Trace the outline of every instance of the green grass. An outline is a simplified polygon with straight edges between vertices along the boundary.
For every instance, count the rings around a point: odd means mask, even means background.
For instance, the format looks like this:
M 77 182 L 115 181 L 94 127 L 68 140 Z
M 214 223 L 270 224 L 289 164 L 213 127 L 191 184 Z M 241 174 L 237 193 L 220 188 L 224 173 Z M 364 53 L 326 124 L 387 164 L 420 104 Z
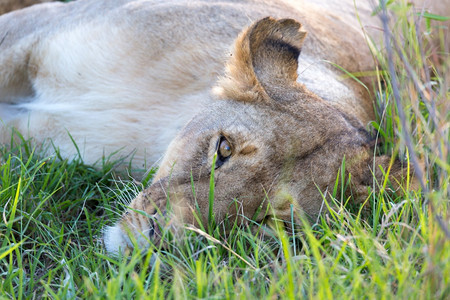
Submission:
M 386 53 L 380 50 L 374 52 L 380 66 L 376 73 L 379 85 L 376 91 L 378 121 L 373 124 L 383 142 L 376 150 L 381 153 L 408 154 L 411 164 L 420 163 L 422 191 L 407 191 L 401 197 L 381 191 L 367 198 L 368 214 L 359 207 L 341 205 L 350 201 L 337 183 L 332 194 L 336 201 L 316 224 L 304 223 L 299 233 L 274 220 L 272 227 L 242 228 L 235 226 L 226 234 L 211 223 L 202 230 L 188 227 L 184 236 L 176 240 L 167 237 L 167 250 L 150 249 L 146 254 L 136 250 L 127 258 L 120 259 L 108 257 L 100 242 L 103 225 L 111 225 L 125 207 L 122 199 L 128 201 L 148 182 L 147 177 L 140 183 L 114 172 L 114 163 L 104 162 L 99 169 L 86 165 L 81 160 L 65 161 L 58 156 L 44 157 L 26 141 L 0 149 L 0 299 L 55 298 L 106 298 L 110 299 L 147 298 L 205 298 L 228 299 L 280 298 L 425 299 L 447 299 L 450 295 L 450 241 L 444 232 L 449 228 L 450 116 L 448 81 L 449 61 L 448 54 L 427 46 L 427 39 L 442 35 L 437 27 L 441 22 L 431 23 L 411 12 L 407 6 L 390 4 L 392 33 L 396 40 L 390 52 L 393 64 L 390 69 Z M 341 171 L 336 180 L 344 183 L 348 180 Z M 421 21 L 423 30 L 416 31 L 415 23 Z M 427 82 L 434 82 L 431 86 L 423 85 Z M 259 233 L 267 229 L 265 236 Z

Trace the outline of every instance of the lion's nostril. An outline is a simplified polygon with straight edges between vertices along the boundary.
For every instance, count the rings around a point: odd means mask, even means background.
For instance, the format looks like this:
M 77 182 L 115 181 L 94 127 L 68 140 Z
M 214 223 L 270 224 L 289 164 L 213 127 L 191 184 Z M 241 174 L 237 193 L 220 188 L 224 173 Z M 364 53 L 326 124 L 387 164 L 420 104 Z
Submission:
M 154 237 L 153 236 L 155 235 L 155 230 L 154 228 L 156 227 L 152 226 L 151 227 L 149 230 L 149 232 L 148 236 L 150 239 Z

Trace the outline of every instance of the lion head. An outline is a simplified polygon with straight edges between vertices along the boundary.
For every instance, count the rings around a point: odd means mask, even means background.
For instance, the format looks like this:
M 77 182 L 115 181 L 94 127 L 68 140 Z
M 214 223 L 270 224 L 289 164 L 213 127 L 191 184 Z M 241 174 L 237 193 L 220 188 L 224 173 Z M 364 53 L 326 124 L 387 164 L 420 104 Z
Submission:
M 291 19 L 264 18 L 243 31 L 235 42 L 234 50 L 226 66 L 226 75 L 218 81 L 214 100 L 188 123 L 171 143 L 151 186 L 138 195 L 117 225 L 105 231 L 105 243 L 109 253 L 116 253 L 128 247 L 133 247 L 129 235 L 133 235 L 141 248 L 151 242 L 158 242 L 159 230 L 156 224 L 167 211 L 168 201 L 171 207 L 170 226 L 186 223 L 197 225 L 200 221 L 206 224 L 212 215 L 217 224 L 226 219 L 246 224 L 250 219 L 261 223 L 265 218 L 273 216 L 283 220 L 291 220 L 293 210 L 314 219 L 319 215 L 324 201 L 323 193 L 335 185 L 337 173 L 345 157 L 347 171 L 352 174 L 352 192 L 357 202 L 367 196 L 367 188 L 372 182 L 373 175 L 378 176 L 379 169 L 370 170 L 372 165 L 389 165 L 389 157 L 377 157 L 374 164 L 371 138 L 360 120 L 317 96 L 297 81 L 298 60 L 306 34 L 300 23 Z M 214 185 L 214 201 L 210 202 L 212 181 Z

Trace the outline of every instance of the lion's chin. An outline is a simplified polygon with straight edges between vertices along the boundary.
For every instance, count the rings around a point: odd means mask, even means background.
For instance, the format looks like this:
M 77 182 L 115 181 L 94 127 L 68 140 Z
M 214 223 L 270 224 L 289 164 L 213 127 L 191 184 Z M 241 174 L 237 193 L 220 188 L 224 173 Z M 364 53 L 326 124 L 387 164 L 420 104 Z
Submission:
M 114 256 L 126 255 L 132 251 L 136 247 L 141 250 L 145 250 L 149 248 L 150 243 L 149 236 L 149 232 L 153 232 L 153 228 L 149 228 L 142 230 L 135 230 L 136 232 L 130 233 L 137 239 L 133 242 L 132 242 L 127 231 L 123 229 L 120 222 L 113 226 L 109 226 L 105 228 L 103 235 L 103 239 L 104 245 L 108 254 Z
M 115 256 L 122 255 L 134 248 L 128 236 L 122 229 L 118 223 L 114 226 L 107 226 L 104 231 L 103 235 L 103 239 L 104 245 L 108 254 Z

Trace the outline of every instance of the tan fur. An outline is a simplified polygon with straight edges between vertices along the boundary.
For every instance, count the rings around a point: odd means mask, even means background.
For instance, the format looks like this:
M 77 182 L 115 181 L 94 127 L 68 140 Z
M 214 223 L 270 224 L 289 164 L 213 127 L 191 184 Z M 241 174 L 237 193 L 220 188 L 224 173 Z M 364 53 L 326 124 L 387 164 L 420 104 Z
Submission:
M 173 228 L 183 223 L 197 224 L 194 214 L 198 207 L 200 220 L 207 223 L 210 176 L 213 158 L 221 141 L 231 148 L 231 156 L 218 161 L 216 165 L 214 215 L 217 224 L 227 219 L 246 223 L 253 217 L 258 223 L 274 216 L 289 221 L 293 212 L 316 218 L 324 202 L 320 192 L 331 191 L 344 156 L 350 174 L 356 201 L 364 201 L 373 178 L 382 179 L 378 164 L 387 169 L 391 163 L 388 157 L 373 158 L 372 142 L 365 128 L 374 117 L 371 96 L 362 85 L 350 79 L 342 80 L 342 72 L 327 61 L 353 72 L 372 70 L 375 66 L 360 26 L 369 29 L 379 25 L 377 19 L 372 17 L 369 3 L 357 3 L 361 25 L 355 16 L 353 1 L 231 1 L 133 1 L 129 0 L 103 1 L 79 0 L 70 4 L 55 3 L 39 5 L 0 17 L 0 120 L 0 143 L 5 144 L 11 140 L 10 128 L 15 127 L 40 146 L 50 137 L 64 157 L 71 158 L 77 153 L 71 138 L 76 141 L 86 163 L 95 163 L 104 155 L 131 156 L 134 170 L 155 164 L 165 152 L 152 185 L 137 197 L 119 223 L 105 232 L 105 244 L 109 252 L 116 253 L 132 246 L 129 234 L 143 247 L 158 240 L 156 221 Z M 403 173 L 400 162 L 394 162 L 392 172 L 400 181 Z M 161 217 L 166 212 L 167 198 L 172 206 L 171 222 Z M 362 79 L 370 87 L 370 78 Z M 375 29 L 373 39 L 380 38 Z

